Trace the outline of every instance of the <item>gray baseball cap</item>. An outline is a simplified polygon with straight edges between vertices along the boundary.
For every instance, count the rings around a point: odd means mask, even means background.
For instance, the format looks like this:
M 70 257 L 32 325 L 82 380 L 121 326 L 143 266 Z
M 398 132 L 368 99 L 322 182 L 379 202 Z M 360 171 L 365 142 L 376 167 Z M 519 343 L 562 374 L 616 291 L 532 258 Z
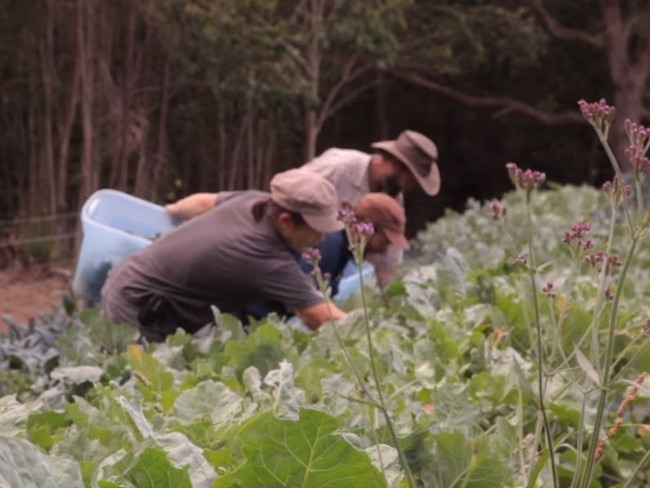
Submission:
M 275 175 L 270 182 L 271 198 L 275 203 L 289 211 L 299 213 L 311 228 L 322 233 L 327 233 L 342 230 L 345 225 L 338 219 L 339 199 L 335 187 L 325 178 L 311 171 L 299 168 L 282 172 Z

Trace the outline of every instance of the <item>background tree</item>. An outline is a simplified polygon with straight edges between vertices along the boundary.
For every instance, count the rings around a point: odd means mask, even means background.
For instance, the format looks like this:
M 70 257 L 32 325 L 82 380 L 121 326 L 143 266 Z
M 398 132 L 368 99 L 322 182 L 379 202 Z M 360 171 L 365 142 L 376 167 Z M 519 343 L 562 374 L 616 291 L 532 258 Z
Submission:
M 619 117 L 640 121 L 647 115 L 649 48 L 647 3 L 640 0 L 526 0 L 435 0 L 115 0 L 35 0 L 28 2 L 0 1 L 0 202 L 0 233 L 21 238 L 78 235 L 79 209 L 89 194 L 101 187 L 112 187 L 161 203 L 193 191 L 264 188 L 273 173 L 299 164 L 330 145 L 367 150 L 376 139 L 396 137 L 405 128 L 428 133 L 440 147 L 443 182 L 441 194 L 431 199 L 418 190 L 406 196 L 411 235 L 450 208 L 462 211 L 469 197 L 481 200 L 497 197 L 511 187 L 502 166 L 511 159 L 544 172 L 555 182 L 599 184 L 612 173 L 577 110 L 577 100 L 606 98 L 618 106 Z M 621 126 L 611 136 L 620 149 Z
M 580 87 L 584 96 L 607 97 L 617 108 L 618 116 L 611 134 L 611 144 L 627 170 L 629 165 L 623 156 L 627 141 L 623 126 L 625 118 L 637 123 L 650 114 L 644 103 L 647 99 L 650 64 L 650 3 L 634 0 L 585 0 L 577 2 L 566 2 L 555 0 L 529 0 L 523 4 L 507 0 L 495 2 L 415 2 L 409 17 L 410 25 L 429 25 L 435 17 L 450 28 L 429 31 L 419 28 L 424 35 L 421 39 L 407 41 L 405 45 L 421 46 L 425 38 L 428 45 L 444 45 L 457 57 L 458 63 L 431 63 L 432 57 L 449 60 L 434 49 L 415 49 L 416 57 L 407 56 L 405 61 L 412 69 L 393 71 L 401 78 L 416 85 L 450 97 L 469 106 L 493 108 L 501 114 L 514 113 L 531 118 L 543 124 L 585 124 L 577 111 L 574 94 L 567 104 L 562 98 L 568 87 L 573 94 Z M 484 82 L 478 86 L 470 82 L 486 68 L 499 71 L 502 83 L 494 86 Z

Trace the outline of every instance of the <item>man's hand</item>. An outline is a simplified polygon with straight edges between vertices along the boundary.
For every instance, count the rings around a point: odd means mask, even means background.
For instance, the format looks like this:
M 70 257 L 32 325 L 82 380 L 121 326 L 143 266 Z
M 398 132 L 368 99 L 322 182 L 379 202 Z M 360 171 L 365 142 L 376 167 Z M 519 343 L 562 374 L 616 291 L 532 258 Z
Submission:
M 205 212 L 212 208 L 216 205 L 218 194 L 216 193 L 195 193 L 181 199 L 174 203 L 166 205 L 165 209 L 169 215 L 175 218 L 183 220 L 188 220 Z
M 296 310 L 296 314 L 310 329 L 315 330 L 319 328 L 324 323 L 331 320 L 336 320 L 344 318 L 347 312 L 341 311 L 334 303 L 331 302 L 327 303 L 321 303 L 304 309 Z

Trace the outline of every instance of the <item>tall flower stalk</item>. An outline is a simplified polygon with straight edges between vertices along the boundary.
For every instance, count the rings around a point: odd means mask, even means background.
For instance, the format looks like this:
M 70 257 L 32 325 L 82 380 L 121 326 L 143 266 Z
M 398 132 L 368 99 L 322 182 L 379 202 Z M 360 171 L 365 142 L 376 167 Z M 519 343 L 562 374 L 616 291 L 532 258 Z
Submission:
M 363 276 L 363 267 L 366 247 L 368 240 L 374 233 L 374 228 L 372 223 L 358 220 L 350 206 L 345 206 L 340 213 L 340 218 L 344 222 L 350 250 L 354 261 L 358 268 L 365 329 L 371 373 L 377 393 L 377 405 L 383 416 L 395 447 L 398 452 L 410 488 L 414 488 L 417 486 L 404 451 L 401 447 L 388 409 L 386 405 L 378 371 L 376 355 L 372 337 L 372 328 L 370 322 Z
M 595 130 L 614 169 L 616 175 L 612 183 L 603 187 L 613 208 L 607 248 L 600 266 L 601 286 L 605 286 L 605 281 L 613 264 L 621 266 L 621 272 L 616 281 L 615 292 L 608 286 L 598 295 L 612 301 L 609 318 L 604 354 L 592 353 L 593 360 L 598 361 L 602 356 L 602 363 L 597 363 L 599 375 L 599 393 L 593 427 L 587 454 L 584 472 L 580 473 L 581 482 L 579 486 L 585 488 L 590 486 L 595 466 L 601 456 L 604 445 L 601 430 L 606 412 L 607 395 L 610 391 L 613 379 L 612 366 L 614 361 L 615 335 L 618 323 L 618 311 L 624 283 L 640 239 L 648 226 L 648 215 L 644 213 L 642 184 L 650 168 L 646 154 L 650 145 L 650 130 L 627 120 L 624 125 L 630 144 L 626 152 L 631 164 L 636 190 L 636 218 L 633 218 L 628 200 L 632 193 L 631 188 L 624 184 L 625 179 L 618 162 L 607 140 L 615 110 L 603 100 L 593 103 L 581 100 L 579 104 L 582 114 Z M 610 251 L 614 232 L 613 225 L 615 218 L 615 212 L 618 207 L 623 209 L 632 239 L 623 262 L 617 259 L 612 263 L 613 255 Z M 597 328 L 597 321 L 593 320 L 592 327 Z M 598 348 L 598 343 L 596 339 L 593 347 Z
M 526 259 L 520 259 L 521 264 L 525 265 L 531 281 L 535 327 L 537 335 L 535 344 L 538 364 L 537 378 L 538 388 L 538 399 L 540 412 L 544 428 L 544 433 L 548 450 L 554 487 L 559 488 L 559 479 L 555 462 L 553 437 L 545 401 L 545 380 L 544 376 L 545 364 L 542 330 L 536 280 L 537 273 L 533 243 L 533 226 L 531 208 L 531 200 L 533 192 L 544 184 L 547 176 L 541 172 L 530 170 L 523 170 L 511 161 L 506 167 L 510 178 L 514 185 L 525 193 L 526 209 L 527 238 L 528 252 Z
M 358 268 L 364 320 L 364 326 L 368 347 L 368 351 L 371 374 L 376 391 L 376 398 L 366 386 L 335 326 L 334 330 L 335 336 L 361 388 L 368 400 L 363 402 L 377 409 L 382 413 L 395 448 L 396 448 L 408 483 L 409 488 L 416 488 L 417 484 L 411 470 L 405 453 L 400 444 L 395 428 L 385 401 L 378 371 L 376 355 L 372 337 L 372 328 L 370 323 L 363 277 L 363 266 L 366 246 L 369 238 L 374 234 L 374 228 L 372 223 L 361 221 L 357 219 L 351 207 L 345 205 L 339 213 L 339 218 L 345 225 L 345 229 L 353 259 Z M 321 291 L 327 296 L 326 281 L 319 268 L 320 253 L 310 250 L 304 256 L 314 267 L 314 275 Z M 380 461 L 381 463 L 381 454 L 379 450 Z

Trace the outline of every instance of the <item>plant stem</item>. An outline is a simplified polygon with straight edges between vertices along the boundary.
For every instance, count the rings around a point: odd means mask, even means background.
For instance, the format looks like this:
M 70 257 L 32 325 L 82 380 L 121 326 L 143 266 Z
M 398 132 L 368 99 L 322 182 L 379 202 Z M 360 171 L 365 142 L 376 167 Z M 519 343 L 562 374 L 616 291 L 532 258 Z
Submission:
M 621 184 L 624 182 L 623 175 L 617 160 L 607 140 L 607 134 L 602 134 L 597 131 L 602 145 L 610 161 Z M 623 200 L 623 205 L 624 211 L 630 230 L 634 235 L 634 225 L 629 211 L 628 206 L 625 200 Z
M 535 277 L 535 266 L 532 241 L 532 220 L 530 200 L 530 196 L 527 194 L 526 204 L 527 218 L 528 243 L 530 262 L 530 275 L 534 308 L 535 325 L 537 333 L 536 345 L 538 360 L 538 384 L 539 406 L 543 420 L 545 433 L 551 466 L 554 488 L 560 488 L 557 470 L 555 465 L 553 440 L 544 400 L 544 353 L 542 339 L 542 332 L 539 307 Z
M 399 441 L 385 403 L 376 364 L 375 352 L 372 339 L 371 327 L 369 319 L 363 280 L 363 261 L 358 260 L 357 264 L 359 271 L 362 302 L 364 313 L 364 320 L 366 333 L 368 344 L 369 357 L 372 375 L 377 391 L 378 402 L 395 447 L 398 452 L 402 466 L 405 472 L 408 482 L 410 488 L 416 488 L 416 483 L 410 468 L 408 461 Z
M 611 380 L 610 376 L 614 351 L 614 339 L 617 321 L 618 307 L 622 293 L 623 286 L 622 285 L 624 281 L 638 243 L 639 235 L 634 235 L 632 242 L 625 259 L 614 298 L 610 316 L 610 320 L 602 374 L 600 391 L 592 435 L 590 440 L 589 449 L 587 455 L 587 464 L 581 486 L 586 488 L 590 485 L 590 481 L 595 463 L 595 453 L 599 438 L 599 434 L 605 412 L 605 406 L 609 385 Z

